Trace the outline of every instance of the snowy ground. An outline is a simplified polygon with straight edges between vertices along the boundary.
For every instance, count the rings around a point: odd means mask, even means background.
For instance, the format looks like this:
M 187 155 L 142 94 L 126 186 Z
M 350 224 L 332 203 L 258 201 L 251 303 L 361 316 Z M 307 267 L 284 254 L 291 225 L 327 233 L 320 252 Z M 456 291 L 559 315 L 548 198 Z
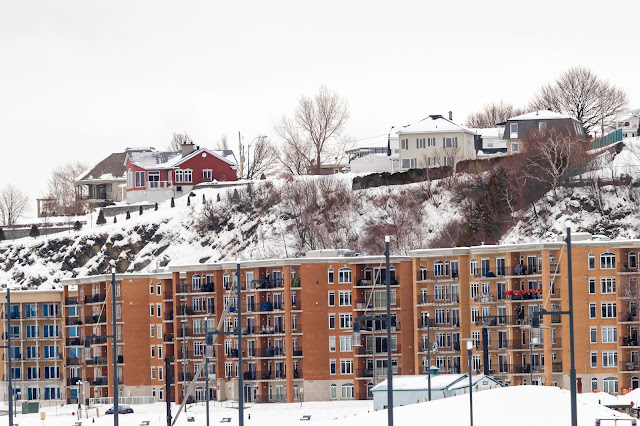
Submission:
M 474 425 L 479 426 L 543 426 L 565 426 L 570 424 L 569 392 L 556 387 L 530 386 L 518 386 L 485 391 L 473 395 Z M 301 425 L 300 418 L 304 415 L 310 415 L 312 420 L 302 425 L 369 426 L 383 426 L 387 424 L 387 410 L 372 412 L 373 401 L 352 401 L 348 402 L 312 402 L 288 404 L 264 404 L 252 405 L 245 409 L 245 425 L 266 426 Z M 469 424 L 469 396 L 463 395 L 442 400 L 395 408 L 394 419 L 396 425 L 427 424 L 453 426 Z M 600 404 L 633 401 L 640 401 L 640 391 L 636 390 L 631 394 L 617 398 L 606 394 L 583 394 L 578 397 L 578 426 L 593 426 L 597 418 L 628 418 L 627 416 L 608 409 Z M 57 408 L 45 407 L 46 420 L 41 423 L 39 414 L 18 415 L 16 421 L 23 425 L 70 426 L 77 420 L 72 414 L 74 407 L 66 406 Z M 164 403 L 146 405 L 133 405 L 135 413 L 119 416 L 122 426 L 138 425 L 145 420 L 150 420 L 150 426 L 166 426 Z M 211 405 L 211 424 L 219 424 L 222 418 L 231 417 L 231 425 L 238 425 L 238 410 L 217 403 Z M 103 415 L 108 406 L 99 406 L 100 417 L 95 417 L 95 408 L 90 409 L 88 420 L 83 412 L 83 426 L 92 425 L 104 426 L 113 424 L 113 417 Z M 183 413 L 176 425 L 205 425 L 205 409 L 202 404 L 190 408 L 187 413 L 194 416 L 196 423 L 187 423 L 187 418 Z M 0 425 L 8 425 L 8 417 L 0 417 Z M 617 426 L 627 425 L 620 421 Z

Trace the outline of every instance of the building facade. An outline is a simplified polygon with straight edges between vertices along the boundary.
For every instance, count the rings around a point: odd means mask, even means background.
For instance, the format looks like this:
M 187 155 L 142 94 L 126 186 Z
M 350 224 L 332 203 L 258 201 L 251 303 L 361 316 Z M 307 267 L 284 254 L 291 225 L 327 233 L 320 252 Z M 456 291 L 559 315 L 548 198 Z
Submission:
M 385 380 L 388 367 L 400 375 L 426 374 L 427 349 L 431 351 L 431 362 L 441 373 L 466 374 L 468 362 L 464 339 L 473 340 L 472 365 L 475 374 L 486 372 L 508 385 L 531 384 L 569 386 L 569 317 L 553 312 L 568 311 L 568 269 L 566 245 L 560 242 L 416 250 L 405 256 L 391 256 L 391 319 L 388 325 L 380 316 L 386 313 L 385 259 L 381 256 L 354 256 L 338 251 L 324 251 L 299 258 L 240 262 L 240 302 L 234 297 L 236 262 L 176 266 L 154 274 L 116 274 L 117 372 L 121 396 L 165 399 L 166 357 L 168 361 L 172 399 L 183 400 L 185 390 L 208 355 L 211 370 L 197 380 L 193 400 L 204 400 L 205 376 L 210 378 L 210 397 L 220 400 L 238 399 L 240 350 L 242 354 L 244 400 L 254 402 L 281 402 L 372 398 L 371 388 Z M 616 393 L 622 388 L 638 388 L 640 373 L 638 257 L 640 241 L 603 241 L 578 233 L 573 240 L 573 287 L 578 388 L 584 392 L 595 389 Z M 64 280 L 59 337 L 61 358 L 45 362 L 64 364 L 65 399 L 70 403 L 78 399 L 77 381 L 83 382 L 85 398 L 112 397 L 112 343 L 110 338 L 95 338 L 89 350 L 82 346 L 87 335 L 107 336 L 111 334 L 111 275 Z M 361 324 L 361 346 L 353 344 L 353 322 L 365 315 L 369 318 Z M 531 329 L 532 313 L 545 308 L 541 329 Z M 205 332 L 217 329 L 226 334 L 216 335 L 216 345 L 205 347 Z M 386 327 L 391 327 L 392 341 L 387 342 Z M 242 332 L 242 348 L 238 344 L 237 331 Z M 392 355 L 392 365 L 387 365 L 388 350 Z
M 43 291 L 31 290 L 11 292 L 11 306 L 7 305 L 5 290 L 0 294 L 2 317 L 4 321 L 0 322 L 4 344 L 7 345 L 7 334 L 11 333 L 13 347 L 10 351 L 4 350 L 0 367 L 2 378 L 0 389 L 0 399 L 8 402 L 8 379 L 10 375 L 13 380 L 13 395 L 20 403 L 24 401 L 37 401 L 53 403 L 64 401 L 66 385 L 63 352 L 65 347 L 69 342 L 69 338 L 65 331 L 65 320 L 63 314 L 63 290 L 47 290 Z M 7 316 L 11 316 L 11 330 L 7 329 Z M 8 371 L 8 356 L 12 358 L 11 372 Z

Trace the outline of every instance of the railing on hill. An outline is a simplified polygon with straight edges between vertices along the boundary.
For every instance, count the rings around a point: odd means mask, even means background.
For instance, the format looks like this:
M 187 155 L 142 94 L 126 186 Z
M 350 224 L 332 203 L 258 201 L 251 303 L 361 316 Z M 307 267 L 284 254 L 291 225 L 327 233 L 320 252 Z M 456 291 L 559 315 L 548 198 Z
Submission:
M 601 148 L 612 144 L 621 141 L 623 137 L 622 129 L 618 129 L 602 137 L 595 138 L 592 143 L 592 149 Z

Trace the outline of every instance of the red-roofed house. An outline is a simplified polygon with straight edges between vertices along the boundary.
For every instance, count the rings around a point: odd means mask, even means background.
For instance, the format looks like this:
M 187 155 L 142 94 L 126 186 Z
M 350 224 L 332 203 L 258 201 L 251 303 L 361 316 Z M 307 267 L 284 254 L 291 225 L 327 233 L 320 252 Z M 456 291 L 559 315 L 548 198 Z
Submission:
M 206 182 L 225 181 L 237 181 L 237 167 L 233 153 L 229 150 L 215 151 L 195 146 L 191 143 L 182 145 L 182 150 L 173 152 L 156 151 L 128 152 L 124 162 L 126 170 L 127 182 L 127 203 L 153 202 L 163 202 L 173 197 L 177 198 L 190 192 L 195 185 Z

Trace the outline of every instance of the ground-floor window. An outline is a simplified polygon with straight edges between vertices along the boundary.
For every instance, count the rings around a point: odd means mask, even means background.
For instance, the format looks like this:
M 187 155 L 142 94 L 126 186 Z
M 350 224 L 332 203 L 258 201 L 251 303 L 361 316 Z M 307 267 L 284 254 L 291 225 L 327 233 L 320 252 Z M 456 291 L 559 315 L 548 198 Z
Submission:
M 330 398 L 332 399 L 336 399 L 337 397 L 337 388 L 336 384 L 331 384 L 330 387 Z
M 597 390 L 598 390 L 598 379 L 594 377 L 591 380 L 591 391 L 593 392 Z
M 349 384 L 343 384 L 341 387 L 341 398 L 344 399 L 353 399 L 354 395 L 354 386 L 355 385 L 347 383 Z
M 609 393 L 613 394 L 617 394 L 618 392 L 618 382 L 617 378 L 611 377 L 609 377 L 604 379 L 603 387 L 603 391 Z

